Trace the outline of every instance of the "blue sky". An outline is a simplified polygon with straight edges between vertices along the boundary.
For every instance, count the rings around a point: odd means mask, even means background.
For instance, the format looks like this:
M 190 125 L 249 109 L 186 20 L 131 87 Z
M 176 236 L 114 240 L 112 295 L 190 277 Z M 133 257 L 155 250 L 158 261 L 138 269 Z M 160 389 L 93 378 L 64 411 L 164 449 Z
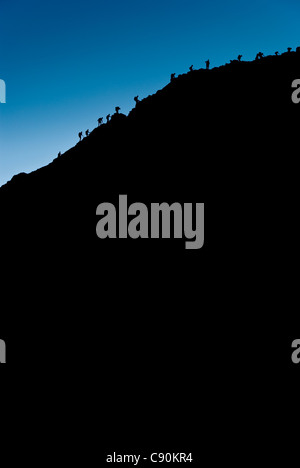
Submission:
M 0 79 L 5 80 L 7 89 L 6 104 L 0 104 L 0 186 L 18 172 L 29 172 L 51 162 L 59 151 L 64 152 L 77 142 L 77 135 L 80 130 L 93 129 L 97 123 L 97 118 L 114 112 L 115 106 L 121 106 L 121 112 L 128 113 L 134 104 L 133 97 L 138 94 L 142 98 L 155 92 L 167 84 L 171 73 L 185 73 L 191 64 L 196 68 L 205 67 L 204 60 L 210 59 L 212 67 L 220 65 L 242 53 L 245 60 L 252 60 L 260 50 L 267 54 L 300 46 L 300 0 L 251 0 L 206 0 L 158 0 L 88 0 L 84 2 L 65 0 L 40 1 L 34 0 L 0 0 Z

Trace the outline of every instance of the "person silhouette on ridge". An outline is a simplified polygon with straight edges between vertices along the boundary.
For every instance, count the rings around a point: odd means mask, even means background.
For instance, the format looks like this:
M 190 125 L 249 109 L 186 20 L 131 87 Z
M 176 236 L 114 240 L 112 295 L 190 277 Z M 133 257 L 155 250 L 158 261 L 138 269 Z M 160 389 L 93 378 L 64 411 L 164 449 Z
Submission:
M 78 133 L 79 140 L 81 141 L 83 135 L 82 131 Z
M 287 49 L 289 54 L 292 50 L 292 49 L 293 48 L 289 47 Z
M 238 55 L 237 60 L 238 58 L 239 63 L 241 61 L 242 55 Z
M 206 69 L 208 70 L 210 66 L 210 62 L 208 59 L 206 62 L 205 60 L 206 65 Z
M 136 106 L 140 101 L 139 100 L 139 96 L 135 96 L 137 97 L 134 97 L 134 102 L 135 100 Z
M 256 55 L 256 59 L 254 60 L 258 60 L 263 58 L 264 56 L 265 55 L 261 52 L 260 52 Z
M 275 56 L 278 56 L 279 54 L 279 52 L 277 50 L 275 53 Z
M 110 120 L 110 115 L 109 113 L 106 117 L 106 121 L 109 122 Z
M 85 133 L 86 137 L 88 137 L 90 132 L 89 133 L 89 129 L 87 129 Z
M 170 81 L 172 82 L 175 78 L 175 73 L 172 73 L 171 76 Z
M 117 114 L 119 114 L 120 108 L 118 105 L 116 108 L 115 106 L 115 110 Z
M 99 118 L 98 119 L 98 128 L 103 122 L 103 117 Z
M 191 73 L 194 69 L 193 70 L 193 66 L 192 64 L 189 68 L 189 70 Z

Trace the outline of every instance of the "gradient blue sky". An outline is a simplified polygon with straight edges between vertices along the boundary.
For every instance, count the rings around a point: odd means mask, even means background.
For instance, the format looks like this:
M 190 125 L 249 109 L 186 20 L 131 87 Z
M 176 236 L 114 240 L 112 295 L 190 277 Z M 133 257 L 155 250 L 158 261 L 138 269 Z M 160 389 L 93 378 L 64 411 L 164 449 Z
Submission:
M 223 64 L 241 53 L 245 60 L 252 60 L 260 50 L 267 54 L 300 46 L 300 0 L 209 0 L 205 2 L 193 0 L 87 0 L 83 1 L 55 0 L 42 2 L 35 0 L 0 0 L 0 79 L 5 80 L 7 88 L 7 104 L 0 104 L 0 186 L 17 173 L 31 171 L 52 161 L 59 151 L 65 151 L 76 143 L 78 131 L 92 130 L 97 125 L 97 118 L 114 112 L 114 107 L 118 105 L 126 115 L 134 104 L 133 97 L 138 94 L 142 98 L 155 92 L 167 84 L 171 73 L 184 73 L 192 63 L 195 68 L 204 67 L 204 60 L 210 59 L 212 67 Z

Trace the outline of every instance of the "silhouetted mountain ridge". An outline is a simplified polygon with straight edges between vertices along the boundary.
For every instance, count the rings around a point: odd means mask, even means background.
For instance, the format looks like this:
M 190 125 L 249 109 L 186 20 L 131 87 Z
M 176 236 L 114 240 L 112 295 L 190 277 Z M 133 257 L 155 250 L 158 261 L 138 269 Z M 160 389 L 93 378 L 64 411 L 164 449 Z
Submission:
M 237 125 L 236 132 L 249 131 L 239 122 L 235 121 L 231 111 L 254 112 L 253 117 L 258 120 L 257 124 L 263 125 L 264 112 L 268 111 L 276 126 L 276 120 L 266 108 L 269 104 L 275 111 L 290 101 L 291 89 L 291 81 L 299 76 L 299 53 L 291 52 L 277 57 L 271 56 L 252 62 L 234 62 L 209 70 L 200 69 L 179 76 L 161 90 L 139 102 L 136 108 L 132 109 L 128 116 L 114 114 L 110 122 L 94 129 L 89 136 L 47 166 L 27 175 L 14 176 L 12 180 L 0 188 L 0 196 L 5 194 L 8 190 L 17 190 L 17 186 L 24 188 L 24 184 L 35 184 L 37 176 L 42 179 L 49 177 L 60 179 L 59 171 L 68 171 L 70 175 L 78 170 L 78 160 L 81 156 L 80 173 L 86 166 L 89 173 L 88 164 L 95 164 L 95 157 L 101 158 L 100 164 L 108 165 L 114 146 L 107 141 L 111 138 L 118 138 L 118 132 L 124 137 L 124 132 L 129 133 L 124 143 L 131 138 L 133 142 L 140 143 L 139 139 L 141 134 L 145 137 L 157 133 L 157 140 L 163 137 L 168 127 L 173 139 L 178 131 L 186 135 L 185 145 L 188 147 L 190 143 L 188 138 L 197 138 L 194 132 L 199 131 L 198 124 L 207 126 L 220 123 L 218 130 L 224 136 L 224 126 L 228 130 L 228 123 L 223 121 L 224 117 L 233 119 L 232 124 Z M 125 153 L 132 150 L 131 145 L 128 150 L 124 144 L 116 143 L 115 147 Z M 115 156 L 122 165 L 121 152 Z M 297 109 L 290 104 L 290 111 Z M 95 156 L 95 149 L 102 152 Z M 199 146 L 206 143 L 199 141 Z
M 29 227 L 30 237 L 26 242 L 37 241 L 39 235 L 64 239 L 69 243 L 71 235 L 74 239 L 87 235 L 88 216 L 94 216 L 96 207 L 102 200 L 117 203 L 119 194 L 127 194 L 132 201 L 172 201 L 209 199 L 219 193 L 235 199 L 249 201 L 250 197 L 264 195 L 267 185 L 269 191 L 278 191 L 278 177 L 290 177 L 289 166 L 282 167 L 282 159 L 291 158 L 294 153 L 294 140 L 291 136 L 297 134 L 300 108 L 291 102 L 292 80 L 300 76 L 300 54 L 291 52 L 277 57 L 268 57 L 252 62 L 235 62 L 209 70 L 195 70 L 174 79 L 161 90 L 139 102 L 128 116 L 114 114 L 110 122 L 94 129 L 91 134 L 50 164 L 27 175 L 21 173 L 0 189 L 0 203 L 2 219 L 6 228 L 3 234 L 11 238 L 17 230 L 21 222 Z M 72 220 L 76 220 L 80 228 L 71 233 Z

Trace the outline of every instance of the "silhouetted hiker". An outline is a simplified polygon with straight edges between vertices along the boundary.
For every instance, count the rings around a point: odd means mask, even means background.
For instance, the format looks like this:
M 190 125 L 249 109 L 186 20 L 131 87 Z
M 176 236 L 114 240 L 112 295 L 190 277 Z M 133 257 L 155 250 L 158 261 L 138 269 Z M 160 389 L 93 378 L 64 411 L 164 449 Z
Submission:
M 89 136 L 89 132 L 90 133 L 88 128 L 85 133 L 86 136 Z
M 292 49 L 293 48 L 289 47 L 287 49 L 289 54 L 292 50 Z
M 115 106 L 115 110 L 118 115 L 120 110 L 120 107 L 117 106 L 116 108 Z
M 103 122 L 103 117 L 99 118 L 98 119 L 98 128 Z
M 170 81 L 172 82 L 175 78 L 175 73 L 172 73 L 171 76 Z
M 238 55 L 238 58 L 237 58 L 240 63 L 242 56 L 243 55 Z
M 83 134 L 82 132 L 79 132 L 78 135 L 80 141 L 81 141 Z
M 263 58 L 264 56 L 265 55 L 261 52 L 259 52 L 256 56 L 255 60 L 258 60 Z
M 206 65 L 206 69 L 208 70 L 210 66 L 210 62 L 208 59 L 206 62 L 205 60 Z
M 111 121 L 110 120 L 110 115 L 109 113 L 106 117 L 107 122 Z
M 189 68 L 190 72 L 194 71 L 193 70 L 193 66 L 192 64 Z
M 275 53 L 275 56 L 278 56 L 279 54 L 279 52 L 277 50 Z
M 137 97 L 134 97 L 134 101 L 136 102 L 136 106 L 140 101 L 139 100 L 139 96 L 135 96 Z
M 57 157 L 59 158 L 61 156 L 61 152 L 59 152 Z

